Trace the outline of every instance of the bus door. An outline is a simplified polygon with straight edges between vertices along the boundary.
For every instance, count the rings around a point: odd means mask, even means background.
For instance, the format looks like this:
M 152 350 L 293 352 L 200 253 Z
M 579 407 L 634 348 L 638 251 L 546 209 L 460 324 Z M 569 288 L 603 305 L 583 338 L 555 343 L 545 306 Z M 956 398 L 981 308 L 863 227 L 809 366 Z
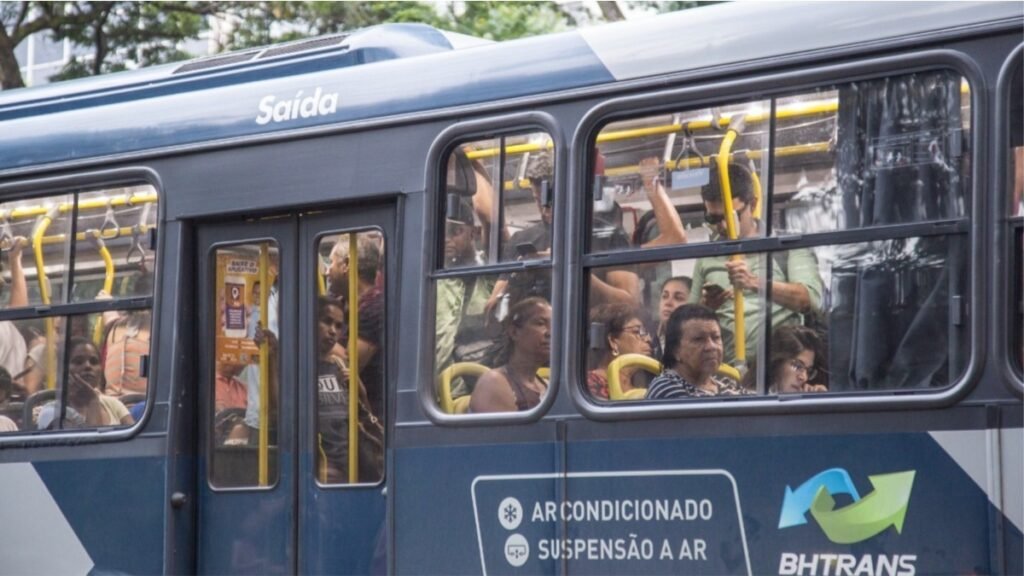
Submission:
M 311 573 L 353 574 L 386 571 L 384 463 L 386 432 L 386 379 L 385 296 L 395 259 L 387 249 L 392 243 L 395 211 L 390 206 L 318 213 L 202 229 L 199 238 L 201 265 L 200 370 L 201 454 L 199 489 L 198 571 L 202 573 Z
M 201 574 L 283 574 L 296 572 L 296 509 L 297 385 L 297 256 L 298 216 L 199 227 L 197 241 L 198 258 L 197 385 L 199 413 L 197 500 L 197 572 Z

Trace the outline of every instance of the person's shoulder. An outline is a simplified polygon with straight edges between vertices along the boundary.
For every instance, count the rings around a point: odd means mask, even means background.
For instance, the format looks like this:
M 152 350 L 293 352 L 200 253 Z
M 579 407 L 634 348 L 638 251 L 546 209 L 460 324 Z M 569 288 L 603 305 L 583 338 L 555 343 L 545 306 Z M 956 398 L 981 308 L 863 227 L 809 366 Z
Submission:
M 16 423 L 10 418 L 4 415 L 0 415 L 0 433 L 7 432 L 11 432 L 18 431 L 19 429 Z
M 664 399 L 678 397 L 687 395 L 684 385 L 685 381 L 673 373 L 668 371 L 663 371 L 660 375 L 656 376 L 648 386 L 645 398 L 650 399 Z
M 718 389 L 718 395 L 753 395 L 755 392 L 741 386 L 733 379 L 723 376 L 713 375 L 711 379 L 715 382 Z

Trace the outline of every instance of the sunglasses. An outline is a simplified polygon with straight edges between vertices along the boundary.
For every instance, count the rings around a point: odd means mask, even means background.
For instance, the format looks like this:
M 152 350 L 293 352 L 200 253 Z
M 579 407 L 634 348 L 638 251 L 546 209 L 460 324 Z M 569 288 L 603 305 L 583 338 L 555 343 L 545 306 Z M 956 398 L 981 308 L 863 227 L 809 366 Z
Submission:
M 706 223 L 713 226 L 717 226 L 722 223 L 725 219 L 725 214 L 717 214 L 705 213 L 704 218 Z M 746 206 L 742 206 L 744 207 L 733 209 L 737 216 L 737 221 L 739 217 L 739 214 L 743 212 L 746 208 Z

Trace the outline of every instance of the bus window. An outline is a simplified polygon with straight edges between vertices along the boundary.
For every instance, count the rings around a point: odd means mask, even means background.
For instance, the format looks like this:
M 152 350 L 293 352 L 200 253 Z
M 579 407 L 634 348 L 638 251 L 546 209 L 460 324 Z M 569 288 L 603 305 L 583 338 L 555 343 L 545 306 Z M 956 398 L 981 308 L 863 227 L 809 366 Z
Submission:
M 712 312 L 721 342 L 703 351 L 725 367 L 706 366 L 699 383 L 694 381 L 699 363 L 673 370 L 693 385 L 692 396 L 731 394 L 731 386 L 738 383 L 745 393 L 843 392 L 945 387 L 965 369 L 968 342 L 961 307 L 966 292 L 964 243 L 960 239 L 937 236 L 803 248 L 762 254 L 748 254 L 668 261 L 673 277 L 664 284 L 656 316 L 647 315 L 654 303 L 645 306 L 601 305 L 590 309 L 590 368 L 586 380 L 591 396 L 599 400 L 643 399 L 654 375 L 686 356 L 677 350 L 680 335 L 686 335 L 685 318 L 701 318 L 699 311 L 679 309 L 701 306 L 706 314 Z M 736 306 L 743 306 L 745 349 L 737 341 Z M 747 282 L 741 305 L 734 300 L 738 286 L 732 282 Z M 686 302 L 670 298 L 674 289 L 688 292 Z M 771 322 L 765 320 L 765 294 L 771 302 Z M 758 367 L 766 356 L 762 379 Z M 593 269 L 592 278 L 606 270 Z
M 319 289 L 316 310 L 317 379 L 316 442 L 315 476 L 320 484 L 354 484 L 377 483 L 383 479 L 385 395 L 384 349 L 384 270 L 385 244 L 380 229 L 327 235 L 319 241 L 318 254 L 326 256 L 323 287 Z
M 547 133 L 524 133 L 464 144 L 450 154 L 446 164 L 471 163 L 477 173 L 491 176 L 475 180 L 479 184 L 473 194 L 459 193 L 449 169 L 442 209 L 445 231 L 440 269 L 458 269 L 457 273 L 435 276 L 435 318 L 434 393 L 440 410 L 448 414 L 528 411 L 539 405 L 547 393 L 551 364 L 551 299 L 553 294 L 551 256 L 555 182 L 555 149 Z M 476 272 L 473 268 L 488 264 L 498 264 L 498 271 Z M 518 263 L 522 261 L 536 261 L 525 269 Z M 493 189 L 500 192 L 492 205 Z
M 931 71 L 820 87 L 816 90 L 745 103 L 622 120 L 607 125 L 593 138 L 596 151 L 590 254 L 614 249 L 597 240 L 601 213 L 630 213 L 629 195 L 636 189 L 646 195 L 639 217 L 616 219 L 610 226 L 628 231 L 633 249 L 664 245 L 671 247 L 668 258 L 653 261 L 640 250 L 616 267 L 598 267 L 600 258 L 589 258 L 589 385 L 592 397 L 601 400 L 680 397 L 680 384 L 661 389 L 666 380 L 645 375 L 665 370 L 665 378 L 678 376 L 665 362 L 679 360 L 667 342 L 674 326 L 679 338 L 683 324 L 671 322 L 671 315 L 687 304 L 704 304 L 710 311 L 687 307 L 678 314 L 717 333 L 705 341 L 710 355 L 720 354 L 723 368 L 704 371 L 692 395 L 845 391 L 942 388 L 954 382 L 967 364 L 967 233 L 970 144 L 970 89 L 961 75 L 947 71 Z M 607 291 L 613 274 L 620 279 L 632 273 L 640 287 L 634 300 L 624 300 Z M 919 238 L 908 225 L 931 220 L 959 220 L 943 234 Z M 810 232 L 815 235 L 800 248 L 771 252 L 770 236 L 784 236 L 789 243 Z M 631 342 L 628 323 L 644 323 L 648 342 Z M 860 228 L 859 238 L 832 241 L 828 232 Z M 734 240 L 712 254 L 693 243 Z M 630 349 L 629 361 L 614 359 L 624 346 Z M 884 238 L 868 230 L 887 225 Z M 683 232 L 666 241 L 666 229 Z M 661 145 L 660 155 L 652 155 L 656 137 Z
M 964 78 L 951 71 L 933 71 L 829 86 L 810 92 L 779 98 L 776 103 L 772 206 L 773 210 L 773 235 L 797 234 L 961 218 L 965 217 L 970 196 L 970 87 Z
M 215 255 L 216 268 L 214 289 L 219 311 L 212 320 L 215 337 L 215 369 L 210 418 L 212 449 L 210 453 L 210 483 L 215 487 L 265 487 L 275 483 L 278 475 L 277 419 L 279 366 L 278 325 L 280 306 L 277 296 L 278 250 L 275 242 L 261 242 L 218 248 Z
M 1011 265 L 1011 293 L 1009 342 L 1011 353 L 1018 374 L 1024 374 L 1024 80 L 1019 58 L 1016 70 L 1010 82 L 1009 107 L 1009 172 L 1007 181 L 1009 186 L 1010 244 L 1013 250 L 1010 260 L 1016 267 L 1015 271 Z
M 765 235 L 761 224 L 760 183 L 765 177 L 768 130 L 771 101 L 756 100 L 743 103 L 681 111 L 609 123 L 597 135 L 592 194 L 590 252 L 614 251 L 633 248 L 704 242 L 716 239 L 737 238 L 728 231 L 704 228 L 704 205 L 713 204 L 721 214 L 722 195 L 711 189 L 712 180 L 718 180 L 716 158 L 724 150 L 747 159 L 745 163 L 734 162 L 734 170 L 742 169 L 754 174 L 749 186 L 733 192 L 738 204 L 732 208 L 739 214 L 751 213 L 754 226 L 745 232 L 756 237 Z M 661 269 L 649 272 L 668 273 Z
M 75 281 L 72 293 L 72 301 L 87 301 L 95 299 L 141 297 L 152 295 L 152 274 L 157 212 L 157 195 L 151 186 L 136 186 L 80 194 L 76 227 L 75 258 Z
M 8 202 L 0 205 L 0 247 L 5 257 L 1 260 L 7 295 L 5 304 L 10 308 L 45 305 L 58 305 L 66 302 L 65 289 L 69 275 L 67 267 L 68 236 L 72 229 L 71 218 L 76 196 L 69 194 Z M 27 280 L 25 293 L 20 293 L 19 275 Z
M 470 225 L 475 236 L 476 253 L 467 259 L 446 252 L 443 261 L 443 269 L 550 257 L 551 238 L 550 229 L 553 215 L 554 193 L 553 145 L 547 133 L 528 133 L 505 136 L 461 144 L 448 156 L 445 188 L 446 220 Z M 459 228 L 445 226 L 445 242 L 459 233 Z

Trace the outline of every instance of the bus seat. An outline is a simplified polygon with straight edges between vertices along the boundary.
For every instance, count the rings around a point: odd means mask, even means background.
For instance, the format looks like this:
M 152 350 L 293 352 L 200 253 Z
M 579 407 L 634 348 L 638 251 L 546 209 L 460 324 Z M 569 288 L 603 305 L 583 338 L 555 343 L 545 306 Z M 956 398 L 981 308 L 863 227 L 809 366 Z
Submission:
M 45 403 L 53 401 L 56 396 L 56 391 L 52 389 L 48 389 L 35 392 L 26 399 L 24 403 L 24 409 L 22 419 L 22 430 L 35 430 L 37 427 L 37 415 L 32 413 L 38 408 L 41 408 Z
M 550 380 L 550 367 L 544 367 L 538 368 L 537 375 L 538 377 L 548 381 Z
M 741 381 L 741 376 L 738 370 L 734 367 L 730 365 L 722 363 L 718 368 L 717 373 L 722 376 L 725 376 L 732 379 L 738 383 Z
M 633 400 L 642 399 L 646 394 L 646 389 L 633 389 L 627 392 L 623 392 L 619 376 L 621 369 L 625 367 L 638 367 L 656 375 L 661 373 L 662 369 L 661 363 L 651 357 L 641 354 L 622 354 L 609 363 L 607 374 L 609 397 L 611 401 Z
M 452 365 L 441 372 L 438 377 L 438 395 L 440 399 L 441 407 L 444 412 L 450 414 L 463 413 L 468 410 L 469 402 L 469 395 L 454 400 L 451 395 L 451 383 L 454 378 L 464 376 L 479 377 L 490 369 L 482 364 L 471 362 L 460 362 Z

